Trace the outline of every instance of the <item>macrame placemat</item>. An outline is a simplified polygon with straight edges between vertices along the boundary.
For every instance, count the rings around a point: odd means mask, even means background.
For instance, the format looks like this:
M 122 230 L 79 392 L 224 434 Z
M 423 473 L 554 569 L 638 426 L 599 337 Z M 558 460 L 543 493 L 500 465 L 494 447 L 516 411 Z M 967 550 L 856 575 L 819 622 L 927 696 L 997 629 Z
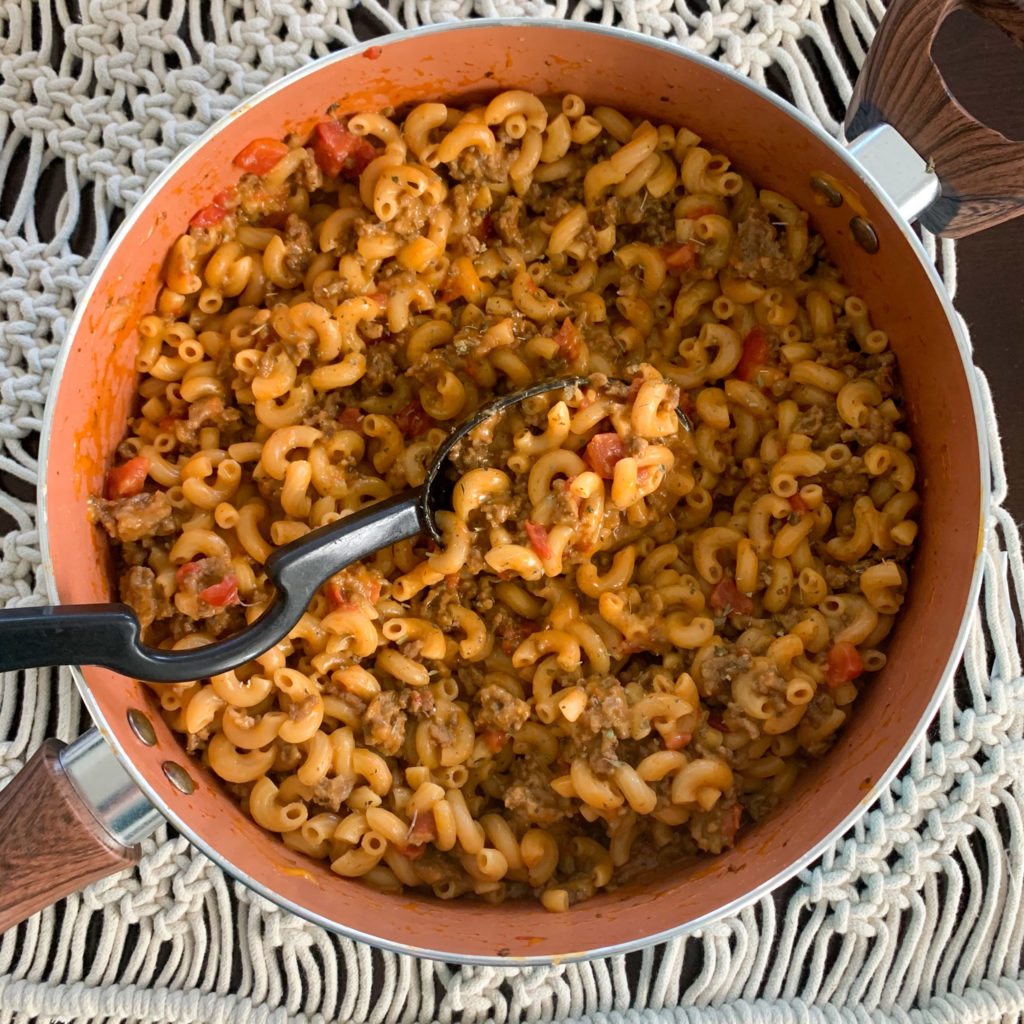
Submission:
M 140 867 L 96 884 L 0 937 L 0 1022 L 97 1021 L 215 1024 L 243 1022 L 669 1022 L 1016 1021 L 1024 1012 L 1022 887 L 1024 883 L 1024 695 L 1013 605 L 1024 586 L 1019 534 L 1001 504 L 1007 487 L 986 383 L 979 375 L 993 460 L 994 506 L 986 534 L 984 588 L 955 688 L 905 770 L 855 829 L 775 895 L 699 933 L 627 956 L 548 968 L 458 968 L 377 951 L 307 924 L 243 889 L 166 827 L 146 841 Z M 12 607 L 45 603 L 34 503 L 39 432 L 50 373 L 75 303 L 115 226 L 169 160 L 221 116 L 270 81 L 329 51 L 402 27 L 477 16 L 522 16 L 599 21 L 674 40 L 781 92 L 837 135 L 854 76 L 883 8 L 878 0 L 554 0 L 389 0 L 388 5 L 339 0 L 8 0 L 0 4 L 0 351 L 0 601 Z M 68 671 L 39 671 L 5 676 L 0 684 L 0 787 L 10 780 L 48 734 L 69 740 L 89 725 Z M 954 248 L 926 241 L 955 291 Z

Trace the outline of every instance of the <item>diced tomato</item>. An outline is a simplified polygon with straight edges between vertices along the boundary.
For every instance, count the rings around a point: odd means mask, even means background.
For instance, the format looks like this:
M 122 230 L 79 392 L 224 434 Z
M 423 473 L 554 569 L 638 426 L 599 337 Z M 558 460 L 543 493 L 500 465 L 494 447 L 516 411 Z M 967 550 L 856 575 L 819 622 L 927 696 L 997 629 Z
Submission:
M 492 215 L 489 211 L 480 221 L 480 223 L 473 229 L 472 233 L 478 240 L 483 241 L 487 240 L 493 234 L 493 220 Z
M 378 152 L 361 137 L 347 131 L 337 122 L 332 120 L 321 122 L 314 128 L 310 143 L 316 162 L 325 175 L 333 177 L 340 175 L 352 178 L 358 177 L 370 162 L 376 158 Z
M 789 498 L 789 502 L 794 511 L 798 513 L 803 513 L 808 511 L 808 506 L 805 500 L 797 493 L 793 495 Z
M 460 575 L 457 573 L 453 573 L 445 575 L 444 579 L 446 586 L 450 589 L 454 589 L 459 585 L 460 579 Z
M 377 292 L 368 296 L 369 299 L 375 303 L 382 309 L 386 307 L 388 299 L 388 295 L 384 292 Z
M 860 676 L 864 670 L 863 660 L 855 645 L 848 641 L 842 641 L 835 644 L 827 656 L 826 684 L 830 687 L 836 687 Z
M 729 731 L 721 716 L 717 714 L 710 714 L 707 720 L 707 725 L 711 728 L 724 733 L 728 733 Z
M 425 811 L 416 814 L 408 832 L 407 840 L 410 845 L 420 846 L 437 838 L 437 830 L 434 816 L 432 811 Z
M 354 610 L 357 606 L 344 592 L 337 580 L 331 579 L 327 585 L 327 593 L 328 599 L 332 607 L 336 609 L 350 610 Z
M 354 406 L 350 406 L 345 408 L 338 416 L 338 423 L 345 429 L 358 431 L 363 418 L 363 414 L 359 408 Z
M 273 138 L 258 138 L 247 144 L 234 158 L 233 163 L 243 170 L 262 175 L 267 174 L 284 157 L 288 154 L 289 148 L 284 142 Z
M 545 527 L 532 521 L 527 520 L 524 525 L 531 546 L 540 558 L 545 559 L 552 557 L 552 550 L 549 543 L 548 533 Z
M 119 499 L 134 496 L 141 492 L 145 483 L 150 465 L 150 460 L 144 456 L 137 456 L 118 466 L 113 467 L 108 473 L 106 483 L 106 494 L 108 499 Z
M 689 417 L 693 417 L 696 412 L 696 408 L 694 400 L 687 391 L 681 390 L 677 404 L 677 408 Z
M 595 434 L 588 443 L 584 453 L 584 460 L 595 473 L 603 479 L 613 479 L 615 464 L 627 454 L 626 444 L 620 436 L 614 432 Z
M 499 753 L 509 738 L 507 733 L 489 729 L 481 732 L 481 737 L 489 749 L 494 753 Z
M 212 202 L 195 213 L 190 221 L 190 226 L 201 227 L 212 227 L 221 222 L 227 214 L 227 208 L 231 198 L 231 192 L 224 190 L 215 195 Z
M 674 732 L 664 737 L 665 747 L 670 750 L 678 750 L 686 746 L 692 740 L 692 734 L 688 732 Z
M 734 375 L 741 380 L 750 382 L 756 376 L 757 372 L 765 366 L 770 354 L 768 344 L 764 334 L 760 327 L 755 327 L 748 334 L 744 340 L 743 351 Z
M 393 848 L 398 855 L 412 861 L 419 859 L 426 851 L 426 844 L 413 845 L 397 843 L 393 843 Z
M 574 325 L 571 319 L 567 317 L 563 321 L 554 339 L 558 346 L 560 355 L 568 361 L 573 361 L 579 357 L 582 343 L 582 335 L 578 328 Z
M 427 432 L 435 425 L 434 421 L 424 410 L 417 400 L 413 400 L 400 410 L 394 417 L 394 421 L 406 438 L 416 438 Z
M 704 216 L 716 213 L 716 207 L 709 204 L 697 207 L 692 210 L 682 214 L 681 219 L 698 219 Z
M 726 843 L 732 845 L 739 827 L 742 816 L 742 806 L 738 803 L 733 805 L 724 812 L 721 823 L 721 834 Z
M 682 245 L 666 247 L 662 247 L 661 252 L 667 269 L 685 271 L 690 269 L 694 266 L 696 259 L 696 251 L 692 242 L 688 242 Z
M 634 403 L 644 382 L 644 378 L 642 374 L 638 374 L 631 380 L 626 396 L 626 401 L 630 404 Z
M 161 418 L 158 422 L 158 426 L 161 431 L 170 432 L 174 430 L 176 424 L 181 418 L 169 413 L 168 415 Z
M 727 614 L 736 613 L 747 615 L 753 614 L 754 606 L 751 598 L 740 590 L 733 577 L 725 577 L 714 587 L 711 593 L 710 602 L 713 609 Z
M 379 579 L 370 576 L 366 570 L 360 570 L 357 577 L 348 572 L 344 572 L 330 579 L 327 584 L 327 597 L 333 607 L 349 610 L 359 608 L 359 598 L 364 599 L 372 605 L 376 604 L 381 592 L 381 583 Z
M 518 623 L 514 624 L 510 622 L 498 627 L 497 632 L 501 639 L 501 648 L 505 653 L 510 654 L 526 639 L 539 630 L 540 626 L 538 621 L 531 619 L 521 619 Z
M 190 220 L 190 225 L 196 227 L 212 227 L 220 223 L 225 218 L 227 211 L 220 205 L 213 203 L 197 211 Z
M 370 60 L 374 60 L 379 59 L 383 51 L 382 47 L 376 45 L 368 48 L 363 52 L 363 57 Z
M 175 574 L 176 581 L 180 584 L 187 578 L 200 572 L 202 567 L 200 560 L 196 560 L 187 562 L 178 567 Z
M 228 574 L 220 581 L 200 591 L 199 595 L 202 600 L 213 607 L 223 607 L 239 604 L 238 582 L 234 574 Z

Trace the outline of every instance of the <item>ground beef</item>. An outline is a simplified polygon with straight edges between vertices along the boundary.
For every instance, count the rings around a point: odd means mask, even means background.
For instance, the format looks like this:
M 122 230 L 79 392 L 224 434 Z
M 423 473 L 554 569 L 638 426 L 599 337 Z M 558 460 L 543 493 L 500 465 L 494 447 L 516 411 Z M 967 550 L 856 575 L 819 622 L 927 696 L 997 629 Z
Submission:
M 826 719 L 830 718 L 835 710 L 836 706 L 831 693 L 826 690 L 818 689 L 809 704 L 800 724 L 805 725 L 813 732 L 820 728 Z M 807 752 L 813 757 L 819 757 L 831 746 L 834 739 L 834 734 L 826 737 L 822 740 L 807 747 Z
M 518 731 L 530 716 L 530 706 L 499 685 L 489 685 L 482 688 L 476 696 L 480 706 L 478 713 L 473 716 L 479 727 L 505 733 Z
M 178 571 L 177 578 L 178 589 L 175 598 L 175 605 L 182 615 L 194 620 L 212 620 L 214 616 L 222 614 L 223 608 L 211 606 L 199 595 L 207 588 L 221 582 L 231 571 L 230 563 L 226 557 L 208 557 L 189 563 Z M 213 630 L 216 624 L 211 621 L 206 625 Z
M 294 214 L 289 214 L 283 234 L 285 250 L 284 263 L 287 269 L 296 275 L 304 275 L 312 258 L 313 248 L 312 230 L 308 221 Z
M 858 575 L 852 565 L 839 565 L 825 564 L 824 573 L 826 581 L 830 590 L 836 592 L 844 592 L 850 589 L 852 584 L 857 583 Z
M 506 197 L 498 211 L 494 216 L 492 222 L 494 230 L 505 243 L 518 249 L 524 248 L 525 244 L 520 225 L 523 214 L 523 200 L 514 194 Z
M 863 470 L 863 460 L 859 457 L 853 457 L 833 472 L 822 474 L 821 482 L 827 498 L 832 498 L 831 504 L 836 504 L 836 499 L 841 500 L 857 496 L 866 493 L 871 483 L 871 477 Z
M 273 770 L 283 772 L 292 772 L 302 764 L 306 756 L 302 748 L 295 744 L 279 741 L 274 763 Z
M 397 379 L 399 372 L 391 346 L 386 344 L 375 344 L 368 346 L 366 352 L 366 373 L 360 382 L 368 388 L 376 389 L 386 382 L 393 382 Z
M 154 572 L 146 566 L 133 566 L 120 578 L 120 594 L 122 601 L 134 610 L 144 632 L 156 619 L 166 617 L 171 614 L 170 605 L 157 586 Z
M 786 254 L 784 238 L 780 238 L 779 233 L 760 203 L 751 203 L 737 227 L 729 262 L 739 276 L 747 277 L 766 285 L 775 285 L 790 282 L 797 276 L 796 268 Z
M 512 761 L 511 782 L 503 794 L 504 806 L 513 813 L 513 820 L 524 828 L 536 825 L 549 826 L 563 819 L 572 817 L 575 812 L 571 801 L 555 792 L 550 785 L 552 776 L 548 768 L 533 758 L 527 757 Z
M 752 659 L 748 653 L 739 654 L 722 648 L 722 653 L 706 659 L 701 663 L 699 684 L 702 695 L 723 704 L 731 699 L 732 680 L 750 668 Z
M 335 813 L 339 812 L 341 805 L 350 795 L 354 787 L 354 777 L 325 777 L 313 787 L 311 797 L 312 802 Z
M 387 756 L 395 756 L 403 747 L 405 736 L 405 727 L 407 718 L 400 695 L 394 691 L 383 691 L 375 696 L 368 707 L 363 722 L 363 737 L 368 746 L 373 746 Z
M 129 497 L 109 500 L 94 496 L 90 498 L 90 512 L 92 521 L 101 525 L 112 538 L 123 543 L 129 543 L 146 537 L 166 536 L 177 532 L 178 527 L 173 508 L 165 492 L 145 492 Z
M 629 736 L 629 705 L 624 688 L 618 681 L 611 677 L 599 678 L 594 677 L 584 684 L 587 700 L 584 709 L 575 722 L 565 725 L 572 741 L 571 756 L 581 756 L 586 758 L 592 770 L 600 777 L 609 777 L 620 759 L 617 755 L 619 742 Z

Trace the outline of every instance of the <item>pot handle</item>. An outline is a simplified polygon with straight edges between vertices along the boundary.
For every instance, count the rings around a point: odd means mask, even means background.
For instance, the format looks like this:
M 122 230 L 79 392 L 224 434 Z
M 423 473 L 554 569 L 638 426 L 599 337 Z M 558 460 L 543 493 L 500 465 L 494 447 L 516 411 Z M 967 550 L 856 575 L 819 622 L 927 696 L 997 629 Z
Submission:
M 1024 214 L 1024 145 L 978 122 L 960 106 L 949 92 L 931 56 L 931 46 L 944 19 L 956 9 L 968 9 L 998 26 L 1019 47 L 1024 48 L 1024 3 L 1020 0 L 893 0 L 879 27 L 855 87 L 846 122 L 846 135 L 851 140 L 880 124 L 889 123 L 934 170 L 941 184 L 941 195 L 918 219 L 930 231 L 948 237 L 961 237 Z
M 45 741 L 23 768 L 0 792 L 0 934 L 39 910 L 97 880 L 137 864 L 141 851 L 137 841 L 164 821 L 128 777 L 99 733 L 92 729 L 69 746 L 52 738 Z

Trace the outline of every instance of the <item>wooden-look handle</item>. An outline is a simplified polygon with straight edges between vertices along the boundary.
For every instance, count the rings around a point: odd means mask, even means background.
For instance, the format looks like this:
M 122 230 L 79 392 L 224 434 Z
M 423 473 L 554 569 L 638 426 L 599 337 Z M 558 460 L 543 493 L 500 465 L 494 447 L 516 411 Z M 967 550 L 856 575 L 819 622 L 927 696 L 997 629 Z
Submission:
M 64 744 L 48 739 L 19 773 L 0 793 L 0 934 L 46 906 L 96 880 L 136 864 L 141 848 L 124 846 L 111 837 L 80 798 L 57 758 Z
M 847 137 L 852 139 L 882 122 L 892 125 L 934 169 L 942 185 L 941 197 L 919 218 L 930 231 L 949 237 L 960 237 L 1000 223 L 1024 213 L 1024 143 L 1014 141 L 975 120 L 953 99 L 931 57 L 931 46 L 945 17 L 956 9 L 968 9 L 999 26 L 1018 47 L 1024 48 L 1024 0 L 893 0 L 878 30 L 854 91 L 846 122 Z

